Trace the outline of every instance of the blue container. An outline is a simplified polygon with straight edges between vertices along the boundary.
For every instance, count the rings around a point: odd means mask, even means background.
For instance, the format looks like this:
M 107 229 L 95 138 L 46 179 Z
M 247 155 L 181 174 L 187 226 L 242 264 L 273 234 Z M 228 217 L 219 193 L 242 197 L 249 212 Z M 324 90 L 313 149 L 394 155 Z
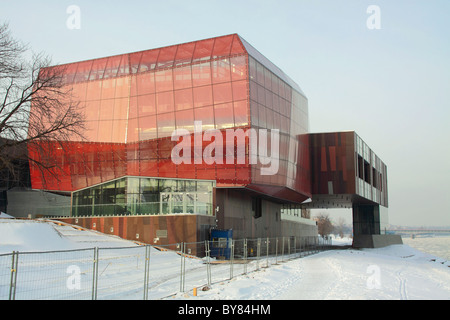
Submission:
M 211 232 L 211 240 L 210 242 L 211 256 L 220 259 L 224 259 L 229 260 L 231 253 L 231 242 L 233 233 L 232 229 L 226 230 L 213 229 Z

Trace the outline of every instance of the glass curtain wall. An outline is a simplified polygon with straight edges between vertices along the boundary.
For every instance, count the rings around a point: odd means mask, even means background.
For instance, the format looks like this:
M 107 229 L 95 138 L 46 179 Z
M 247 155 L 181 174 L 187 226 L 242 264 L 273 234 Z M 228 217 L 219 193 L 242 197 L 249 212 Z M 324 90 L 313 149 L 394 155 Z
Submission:
M 62 153 L 59 142 L 50 143 L 46 154 L 53 154 L 48 161 L 57 161 L 59 165 L 53 174 L 61 179 L 54 179 L 49 175 L 42 175 L 38 168 L 31 163 L 32 188 L 40 189 L 70 191 L 77 190 L 125 176 L 173 177 L 183 179 L 215 179 L 223 186 L 240 186 L 250 182 L 250 167 L 246 165 L 227 164 L 175 165 L 171 160 L 171 151 L 176 143 L 170 140 L 174 129 L 194 130 L 194 121 L 202 121 L 202 130 L 213 129 L 245 128 L 249 126 L 248 77 L 248 57 L 238 35 L 234 34 L 225 36 L 127 54 L 62 65 L 65 82 L 73 94 L 72 99 L 79 103 L 85 114 L 85 141 L 79 141 L 78 137 L 69 138 Z M 33 157 L 45 163 L 44 155 L 38 150 L 29 150 Z
M 357 161 L 356 165 L 357 169 L 356 176 L 356 193 L 361 196 L 387 207 L 388 205 L 387 180 L 387 167 L 381 160 L 368 146 L 356 133 L 354 141 L 356 145 L 355 149 Z
M 215 187 L 215 181 L 203 181 L 152 178 L 144 177 L 127 177 L 111 181 L 89 188 L 73 192 L 72 197 L 72 216 L 133 215 L 185 214 L 194 214 L 213 215 L 213 191 Z
M 309 131 L 307 98 L 263 64 L 249 55 L 249 71 L 251 126 L 260 129 L 279 129 L 280 138 L 279 145 L 279 169 L 276 175 L 260 175 L 260 168 L 256 166 L 252 167 L 252 182 L 256 183 L 283 186 L 302 192 L 310 192 L 309 146 L 307 140 L 303 138 Z

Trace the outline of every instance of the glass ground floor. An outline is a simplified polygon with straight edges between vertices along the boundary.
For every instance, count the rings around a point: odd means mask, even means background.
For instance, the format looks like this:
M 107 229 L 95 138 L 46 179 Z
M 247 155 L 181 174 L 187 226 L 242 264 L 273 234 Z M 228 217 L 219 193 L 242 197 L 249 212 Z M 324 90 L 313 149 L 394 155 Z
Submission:
M 213 215 L 213 194 L 215 186 L 215 180 L 196 180 L 174 179 L 147 177 L 123 177 L 94 186 L 73 192 L 72 195 L 72 216 L 94 216 L 117 215 L 147 215 L 170 214 L 196 214 Z

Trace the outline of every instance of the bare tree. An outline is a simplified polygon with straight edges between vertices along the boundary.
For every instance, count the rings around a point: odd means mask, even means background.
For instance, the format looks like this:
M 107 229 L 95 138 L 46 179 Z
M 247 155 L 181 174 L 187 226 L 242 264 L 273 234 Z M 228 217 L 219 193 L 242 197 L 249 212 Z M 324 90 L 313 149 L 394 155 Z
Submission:
M 337 222 L 334 228 L 335 231 L 338 235 L 339 233 L 340 238 L 342 238 L 344 237 L 345 223 L 345 218 L 341 217 L 339 217 Z
M 328 235 L 332 233 L 333 229 L 334 228 L 330 219 L 328 215 L 324 213 L 320 213 L 316 216 L 315 220 L 316 219 L 318 227 L 318 232 L 322 237 Z
M 51 155 L 55 144 L 64 147 L 66 141 L 83 139 L 82 133 L 84 129 L 84 112 L 79 106 L 77 101 L 73 100 L 70 87 L 64 81 L 64 67 L 50 67 L 50 59 L 42 54 L 33 55 L 30 62 L 23 57 L 29 51 L 26 45 L 13 38 L 7 24 L 1 24 L 0 29 L 0 170 L 7 170 L 13 173 L 17 160 L 28 161 L 42 172 L 54 173 L 59 164 L 57 159 Z

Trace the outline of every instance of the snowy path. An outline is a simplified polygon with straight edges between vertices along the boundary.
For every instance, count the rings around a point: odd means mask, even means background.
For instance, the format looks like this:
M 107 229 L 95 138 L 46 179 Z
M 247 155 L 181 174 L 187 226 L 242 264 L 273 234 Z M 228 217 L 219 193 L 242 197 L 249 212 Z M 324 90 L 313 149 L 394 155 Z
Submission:
M 302 270 L 300 279 L 276 299 L 311 299 L 316 300 L 339 299 L 388 299 L 399 300 L 422 299 L 450 299 L 450 269 L 447 262 L 441 261 L 433 261 L 433 258 L 404 246 L 393 248 L 375 249 L 361 251 L 357 250 L 331 251 L 318 254 L 304 259 L 295 263 L 294 269 Z M 395 256 L 384 255 L 394 251 L 399 254 Z
M 260 271 L 236 278 L 229 282 L 213 285 L 212 289 L 206 293 L 201 293 L 198 298 L 203 299 L 224 299 L 295 300 L 407 300 L 425 299 L 450 300 L 450 262 L 438 259 L 404 245 L 400 245 L 377 249 L 356 250 L 352 249 L 327 251 L 299 259 L 292 260 Z
M 296 269 L 300 269 L 301 277 L 282 294 L 275 298 L 278 299 L 285 300 L 289 299 L 310 300 L 328 299 L 326 298 L 330 296 L 333 297 L 334 292 L 342 278 L 341 266 L 334 261 L 329 255 L 324 254 L 308 257 L 303 260 L 296 262 Z

